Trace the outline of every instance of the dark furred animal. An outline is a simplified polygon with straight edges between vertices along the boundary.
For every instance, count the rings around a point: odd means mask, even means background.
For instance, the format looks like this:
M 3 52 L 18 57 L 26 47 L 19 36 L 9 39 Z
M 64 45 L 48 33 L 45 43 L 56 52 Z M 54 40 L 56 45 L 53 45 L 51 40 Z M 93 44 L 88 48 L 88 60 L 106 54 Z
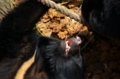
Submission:
M 36 74 L 41 75 L 40 71 L 42 71 L 42 73 L 47 72 L 47 73 L 50 78 L 46 78 L 49 79 L 84 79 L 84 68 L 83 63 L 84 65 L 83 61 L 80 51 L 80 49 L 76 41 L 77 39 L 78 38 L 73 38 L 69 39 L 66 41 L 62 41 L 57 39 L 44 37 L 40 37 L 39 39 L 38 50 L 37 48 L 36 53 L 37 51 L 34 64 L 29 68 L 25 76 L 25 79 L 33 79 Z M 67 50 L 67 46 L 66 46 L 67 44 L 70 45 L 71 48 Z M 41 67 L 40 64 L 40 63 L 43 63 Z M 69 43 L 66 42 L 69 41 Z M 72 43 L 71 41 L 72 39 Z M 71 46 L 70 44 L 71 42 Z
M 90 29 L 91 29 L 99 33 L 100 34 L 107 36 L 109 36 L 120 39 L 120 0 L 83 0 L 82 9 L 82 14 L 83 16 L 86 20 L 90 27 Z
M 36 0 L 29 0 L 24 3 L 21 4 L 7 15 L 2 21 L 0 25 L 0 79 L 84 79 L 84 65 L 80 50 L 79 44 L 81 43 L 81 39 L 78 37 L 74 37 L 64 41 L 58 39 L 47 37 L 42 36 L 38 35 L 38 34 L 34 28 L 36 23 L 38 22 L 39 18 L 43 16 L 43 14 L 45 14 L 49 8 Z

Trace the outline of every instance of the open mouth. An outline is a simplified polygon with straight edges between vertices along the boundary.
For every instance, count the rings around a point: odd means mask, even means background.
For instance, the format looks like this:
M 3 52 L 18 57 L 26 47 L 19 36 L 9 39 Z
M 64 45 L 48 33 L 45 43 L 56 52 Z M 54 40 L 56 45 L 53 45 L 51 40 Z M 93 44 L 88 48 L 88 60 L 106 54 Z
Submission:
M 81 44 L 81 42 L 82 42 L 80 37 L 76 36 L 77 37 L 71 38 L 65 41 L 66 48 L 65 49 L 66 54 L 68 54 L 69 50 L 70 52 L 71 47 L 73 44 L 73 43 L 77 45 Z
M 66 48 L 65 49 L 66 53 L 68 53 L 72 45 L 73 41 L 71 40 L 67 40 L 66 43 Z

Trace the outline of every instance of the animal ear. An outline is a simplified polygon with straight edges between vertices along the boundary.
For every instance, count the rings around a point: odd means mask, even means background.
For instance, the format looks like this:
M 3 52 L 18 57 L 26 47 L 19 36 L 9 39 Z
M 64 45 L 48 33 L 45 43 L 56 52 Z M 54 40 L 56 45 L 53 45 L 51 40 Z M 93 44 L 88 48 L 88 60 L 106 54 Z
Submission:
M 44 44 L 44 46 L 53 44 L 61 41 L 58 39 L 48 37 L 42 36 L 39 37 L 39 42 L 40 46 L 43 46 Z
M 41 46 L 43 47 L 46 46 L 50 44 L 51 40 L 49 37 L 40 36 L 39 39 L 39 43 L 38 47 L 42 47 Z

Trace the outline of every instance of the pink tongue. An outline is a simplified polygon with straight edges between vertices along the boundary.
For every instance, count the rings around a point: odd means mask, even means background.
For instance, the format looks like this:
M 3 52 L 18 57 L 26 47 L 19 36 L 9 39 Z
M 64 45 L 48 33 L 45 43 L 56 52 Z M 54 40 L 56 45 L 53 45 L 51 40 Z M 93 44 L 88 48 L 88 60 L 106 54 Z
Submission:
M 72 40 L 68 40 L 68 46 L 72 46 Z

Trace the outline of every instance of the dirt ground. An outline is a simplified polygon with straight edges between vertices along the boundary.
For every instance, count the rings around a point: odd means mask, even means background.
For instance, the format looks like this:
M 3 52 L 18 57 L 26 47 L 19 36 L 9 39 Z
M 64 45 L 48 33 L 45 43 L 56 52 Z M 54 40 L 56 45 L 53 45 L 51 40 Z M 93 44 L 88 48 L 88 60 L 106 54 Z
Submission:
M 42 18 L 40 22 L 37 23 L 37 28 L 41 35 L 48 36 L 58 38 L 63 40 L 67 38 L 76 34 L 80 35 L 80 36 L 82 39 L 81 52 L 82 52 L 85 63 L 86 69 L 86 74 L 85 72 L 86 79 L 120 79 L 120 43 L 118 39 L 117 43 L 115 39 L 112 39 L 114 40 L 104 38 L 96 34 L 91 32 L 92 31 L 88 31 L 88 28 L 80 23 L 58 12 L 53 9 L 50 9 L 46 15 Z M 73 2 L 69 4 L 63 3 L 63 5 L 67 6 L 67 8 L 75 12 L 80 15 L 81 15 L 80 11 L 78 11 L 78 10 L 80 3 L 81 2 L 77 2 L 73 1 Z
M 111 40 L 102 38 L 98 36 L 94 36 L 94 38 L 89 42 L 85 48 L 83 48 L 82 52 L 86 66 L 86 79 L 120 79 L 120 48 L 119 50 L 120 46 L 117 45 L 117 43 L 115 44 L 111 43 Z M 90 38 L 88 37 L 84 37 L 83 40 L 84 38 L 84 42 L 82 43 L 86 44 L 86 42 L 88 42 Z

